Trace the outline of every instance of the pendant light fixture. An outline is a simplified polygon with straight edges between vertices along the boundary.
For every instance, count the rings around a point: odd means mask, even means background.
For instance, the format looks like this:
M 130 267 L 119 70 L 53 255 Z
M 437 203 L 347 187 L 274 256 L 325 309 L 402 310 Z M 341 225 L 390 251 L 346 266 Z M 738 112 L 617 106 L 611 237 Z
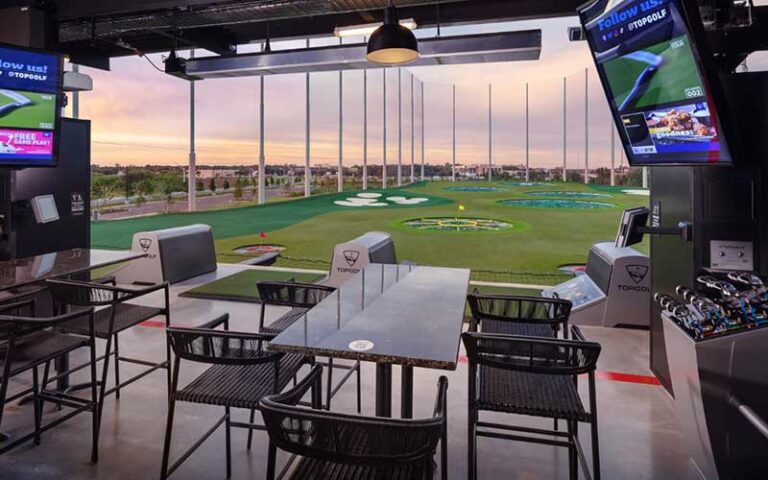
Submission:
M 397 11 L 391 1 L 389 5 L 384 12 L 384 23 L 372 33 L 367 45 L 367 60 L 374 63 L 386 65 L 398 65 L 411 62 L 419 58 L 418 42 L 413 32 L 399 23 Z

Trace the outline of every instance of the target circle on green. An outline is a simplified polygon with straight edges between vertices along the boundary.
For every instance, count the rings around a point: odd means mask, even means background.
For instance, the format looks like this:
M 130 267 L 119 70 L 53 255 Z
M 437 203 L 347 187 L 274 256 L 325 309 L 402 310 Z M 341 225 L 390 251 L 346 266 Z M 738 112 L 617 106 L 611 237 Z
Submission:
M 480 218 L 454 217 L 434 217 L 432 218 L 422 218 L 405 221 L 403 225 L 419 230 L 466 232 L 492 232 L 506 230 L 514 227 L 513 223 L 500 220 Z
M 504 206 L 513 207 L 552 209 L 574 209 L 591 210 L 613 208 L 617 206 L 613 203 L 589 201 L 570 200 L 560 199 L 510 199 L 506 200 L 502 200 L 496 203 Z

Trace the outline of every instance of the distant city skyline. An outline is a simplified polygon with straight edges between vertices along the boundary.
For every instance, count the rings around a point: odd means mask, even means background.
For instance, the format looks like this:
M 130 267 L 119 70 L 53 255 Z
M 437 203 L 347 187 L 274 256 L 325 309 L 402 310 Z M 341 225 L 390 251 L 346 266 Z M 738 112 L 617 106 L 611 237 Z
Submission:
M 568 168 L 584 168 L 584 70 L 589 67 L 590 127 L 590 167 L 610 166 L 610 135 L 615 130 L 585 42 L 569 42 L 566 29 L 579 23 L 575 17 L 444 28 L 443 35 L 541 28 L 542 32 L 542 53 L 539 61 L 429 67 L 403 67 L 403 165 L 410 165 L 410 74 L 414 75 L 416 122 L 415 163 L 420 164 L 419 96 L 420 82 L 425 82 L 425 162 L 432 164 L 451 162 L 451 87 L 457 85 L 457 164 L 488 163 L 488 83 L 493 85 L 493 164 L 508 165 L 525 163 L 525 83 L 530 82 L 530 167 L 556 167 L 562 165 L 563 76 L 568 79 Z M 187 165 L 189 136 L 189 82 L 158 72 L 146 59 L 133 56 L 113 59 L 111 72 L 83 68 L 94 80 L 94 91 L 80 94 L 80 117 L 92 120 L 93 163 L 101 165 Z M 259 136 L 258 113 L 259 77 L 196 81 L 197 160 L 200 165 L 252 165 L 258 162 Z M 304 73 L 265 77 L 265 147 L 267 164 L 304 163 L 305 109 Z M 312 140 L 311 153 L 312 163 L 335 164 L 338 160 L 338 72 L 324 72 L 311 74 Z M 344 71 L 344 166 L 363 163 L 362 71 Z M 371 164 L 382 164 L 382 69 L 368 70 L 368 159 Z M 387 69 L 388 165 L 396 165 L 398 152 L 397 68 Z M 302 47 L 305 41 L 273 42 L 274 50 Z M 312 39 L 312 46 L 337 43 L 337 38 Z M 148 55 L 152 62 L 162 69 L 161 55 Z M 239 51 L 258 51 L 258 45 L 244 45 Z M 617 167 L 622 153 L 617 140 L 615 153 Z M 433 36 L 429 29 L 416 32 L 422 37 Z M 764 55 L 753 64 L 766 64 Z

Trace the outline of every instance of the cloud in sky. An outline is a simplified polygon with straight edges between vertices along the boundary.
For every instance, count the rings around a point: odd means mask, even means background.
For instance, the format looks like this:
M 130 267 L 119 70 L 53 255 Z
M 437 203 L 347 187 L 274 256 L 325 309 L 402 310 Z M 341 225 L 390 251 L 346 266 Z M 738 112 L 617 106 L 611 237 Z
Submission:
M 425 159 L 428 164 L 452 161 L 452 87 L 457 86 L 457 162 L 462 163 L 484 163 L 488 161 L 488 83 L 493 87 L 493 161 L 497 164 L 522 164 L 525 160 L 525 84 L 529 83 L 530 162 L 532 166 L 557 166 L 563 162 L 563 77 L 567 77 L 567 123 L 568 165 L 573 168 L 584 166 L 584 70 L 593 64 L 585 42 L 568 42 L 567 27 L 579 24 L 575 17 L 443 29 L 443 35 L 541 28 L 543 35 L 542 55 L 539 61 L 430 67 L 387 69 L 387 155 L 390 166 L 398 161 L 398 73 L 402 75 L 403 163 L 411 162 L 411 74 L 415 84 L 415 162 L 420 163 L 420 88 L 423 81 L 425 93 Z M 189 138 L 189 82 L 160 73 L 143 57 L 114 58 L 112 72 L 82 69 L 94 78 L 95 90 L 81 95 L 81 117 L 93 120 L 93 160 L 99 164 L 153 164 L 184 165 L 187 161 Z M 200 164 L 255 164 L 259 156 L 259 78 L 251 77 L 196 81 L 197 158 Z M 268 163 L 304 163 L 305 121 L 305 74 L 265 77 L 265 149 Z M 311 154 L 313 163 L 335 164 L 338 160 L 338 72 L 311 74 Z M 363 71 L 344 72 L 344 165 L 361 164 L 363 155 Z M 596 74 L 592 68 L 589 73 L 590 118 L 590 166 L 608 165 L 612 124 Z M 368 70 L 368 156 L 370 164 L 381 164 L 383 155 L 383 70 Z M 275 43 L 274 49 L 302 47 L 303 41 Z M 337 39 L 317 39 L 312 45 L 334 43 Z M 149 55 L 151 61 L 162 67 L 160 55 Z M 433 35 L 426 30 L 418 35 Z M 256 50 L 251 44 L 243 49 Z

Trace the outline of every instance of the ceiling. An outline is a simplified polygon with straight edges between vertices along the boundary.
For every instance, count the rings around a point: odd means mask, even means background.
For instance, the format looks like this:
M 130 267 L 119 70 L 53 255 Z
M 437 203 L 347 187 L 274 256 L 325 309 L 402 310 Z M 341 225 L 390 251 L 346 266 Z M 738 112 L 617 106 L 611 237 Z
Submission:
M 14 6 L 37 6 L 48 12 L 50 37 L 49 47 L 70 55 L 74 62 L 105 67 L 111 57 L 168 51 L 175 40 L 179 49 L 195 47 L 209 50 L 220 55 L 236 54 L 235 45 L 271 38 L 303 38 L 330 35 L 335 27 L 381 21 L 383 8 L 389 0 L 99 0 L 4 0 Z M 402 18 L 414 18 L 420 26 L 451 25 L 572 15 L 583 0 L 395 0 Z

